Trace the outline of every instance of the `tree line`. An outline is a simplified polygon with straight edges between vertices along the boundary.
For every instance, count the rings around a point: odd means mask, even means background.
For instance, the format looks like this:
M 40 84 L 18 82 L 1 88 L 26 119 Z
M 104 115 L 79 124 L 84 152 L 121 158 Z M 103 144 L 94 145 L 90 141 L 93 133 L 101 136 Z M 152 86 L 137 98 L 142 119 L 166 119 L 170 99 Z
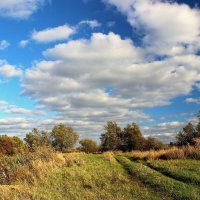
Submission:
M 135 123 L 129 124 L 123 129 L 114 121 L 108 121 L 104 127 L 104 132 L 100 136 L 100 146 L 94 140 L 87 138 L 80 140 L 79 139 L 79 134 L 71 127 L 61 123 L 53 127 L 52 131 L 39 130 L 35 128 L 30 132 L 25 135 L 24 142 L 17 136 L 11 137 L 4 135 L 0 135 L 0 154 L 6 154 L 11 155 L 16 153 L 20 153 L 27 150 L 33 150 L 38 147 L 45 146 L 52 147 L 57 150 L 64 152 L 66 152 L 74 148 L 78 141 L 79 140 L 79 147 L 75 150 L 82 151 L 89 153 L 107 151 L 113 151 L 117 150 L 126 151 L 141 150 L 139 151 L 152 150 L 157 150 L 167 148 L 167 145 L 155 138 L 151 137 L 144 137 L 141 131 L 139 126 Z M 196 125 L 195 125 L 190 122 L 186 124 L 183 128 L 176 136 L 176 140 L 171 145 L 179 146 L 183 146 L 194 145 L 200 140 L 200 113 L 197 117 L 198 121 Z

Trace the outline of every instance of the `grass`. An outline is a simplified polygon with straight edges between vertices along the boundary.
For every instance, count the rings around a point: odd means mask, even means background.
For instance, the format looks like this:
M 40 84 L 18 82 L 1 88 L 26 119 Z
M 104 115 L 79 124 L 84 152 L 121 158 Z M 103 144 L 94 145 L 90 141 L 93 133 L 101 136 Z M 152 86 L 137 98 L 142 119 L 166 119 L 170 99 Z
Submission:
M 155 159 L 153 160 L 160 159 L 166 160 L 175 159 L 189 159 L 200 160 L 200 148 L 199 146 L 195 147 L 189 146 L 188 147 L 180 148 L 174 147 L 172 148 L 155 151 L 154 150 L 148 151 L 143 151 L 145 152 L 139 151 L 134 151 L 126 154 L 129 156 L 137 160 L 144 160 Z
M 194 199 L 198 200 L 200 196 L 200 191 L 198 188 L 191 185 L 188 185 L 182 182 L 163 175 L 157 171 L 154 170 L 146 166 L 141 163 L 135 161 L 131 162 L 128 158 L 120 156 L 116 156 L 117 160 L 124 166 L 127 171 L 135 177 L 136 177 L 146 185 L 152 188 L 156 191 L 159 191 L 164 193 L 169 196 L 173 199 L 180 199 L 189 200 Z
M 84 160 L 84 164 L 80 166 L 78 165 L 74 165 L 70 167 L 64 167 L 59 170 L 44 181 L 41 181 L 35 189 L 34 194 L 34 199 L 58 199 L 80 200 L 84 199 L 89 200 L 93 199 L 96 200 L 114 200 L 149 199 L 160 199 L 154 192 L 140 185 L 137 181 L 133 181 L 126 172 L 121 165 L 114 160 L 110 161 L 102 155 L 93 155 L 83 154 L 80 158 Z
M 181 174 L 181 170 L 197 175 L 196 179 L 191 176 L 192 181 L 200 178 L 199 171 L 200 161 L 174 160 L 164 161 L 164 160 L 136 161 L 132 162 L 123 156 L 117 156 L 112 152 L 108 152 L 101 154 L 69 153 L 62 154 L 46 149 L 39 149 L 38 151 L 31 153 L 20 154 L 11 157 L 5 156 L 0 156 L 0 200 L 56 200 L 115 200 L 155 200 L 188 199 L 195 200 L 200 199 L 200 190 L 196 187 L 200 186 L 195 182 L 196 186 L 189 184 L 193 182 L 178 179 L 183 181 L 174 180 L 178 178 L 163 173 L 159 168 L 162 167 L 174 174 Z M 179 169 L 178 173 L 167 167 L 171 164 L 173 169 Z M 149 164 L 152 168 L 145 166 L 142 162 Z M 187 176 L 182 173 L 182 176 Z
M 161 160 L 151 160 L 147 162 L 147 165 L 156 170 L 166 175 L 178 180 L 188 183 L 194 184 L 198 186 L 200 186 L 200 161 L 194 160 L 169 160 L 165 161 Z

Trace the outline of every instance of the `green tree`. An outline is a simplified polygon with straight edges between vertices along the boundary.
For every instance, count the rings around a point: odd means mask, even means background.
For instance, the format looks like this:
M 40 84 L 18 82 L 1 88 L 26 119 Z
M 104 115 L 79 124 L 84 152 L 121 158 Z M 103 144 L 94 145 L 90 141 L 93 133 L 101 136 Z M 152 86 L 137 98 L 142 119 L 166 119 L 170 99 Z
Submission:
M 125 149 L 126 150 L 130 151 L 135 150 L 143 150 L 143 148 L 145 143 L 145 139 L 142 134 L 139 127 L 136 123 L 131 123 L 133 124 L 128 124 L 126 128 L 124 128 L 123 135 L 123 145 Z
M 50 146 L 51 144 L 51 136 L 49 132 L 43 130 L 41 131 L 36 128 L 35 128 L 30 132 L 28 133 L 24 139 L 28 147 L 32 148 L 42 146 Z
M 54 127 L 51 133 L 52 139 L 52 143 L 54 147 L 60 150 L 68 149 L 69 148 L 73 148 L 77 141 L 79 137 L 79 135 L 74 131 L 72 127 L 67 126 L 61 123 L 55 126 Z
M 199 111 L 197 116 L 198 120 L 198 122 L 195 129 L 196 129 L 197 135 L 197 137 L 200 137 L 200 111 Z
M 105 130 L 105 132 L 101 134 L 100 141 L 101 139 L 101 147 L 103 151 L 114 150 L 120 149 L 119 148 L 121 144 L 121 129 L 119 125 L 115 122 L 111 121 L 108 121 L 104 128 Z
M 194 139 L 198 137 L 200 137 L 199 133 L 196 131 L 194 125 L 190 122 L 184 127 L 183 127 L 182 131 L 179 132 L 176 137 L 176 144 L 179 146 L 194 145 L 195 143 Z
M 93 153 L 98 151 L 99 149 L 99 148 L 96 142 L 91 139 L 87 138 L 85 139 L 80 140 L 79 144 L 81 145 L 80 148 L 81 150 L 87 153 Z
M 145 139 L 145 144 L 143 150 L 158 150 L 163 149 L 166 145 L 164 143 L 157 139 L 152 137 L 149 137 Z

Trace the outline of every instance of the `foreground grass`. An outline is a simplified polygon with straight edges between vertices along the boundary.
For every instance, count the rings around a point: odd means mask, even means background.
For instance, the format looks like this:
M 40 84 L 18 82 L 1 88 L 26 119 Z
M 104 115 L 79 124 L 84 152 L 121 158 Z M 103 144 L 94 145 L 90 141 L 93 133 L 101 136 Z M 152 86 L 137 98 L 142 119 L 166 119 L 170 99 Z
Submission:
M 143 200 L 162 199 L 156 192 L 146 188 L 137 181 L 132 179 L 123 167 L 110 155 L 68 154 L 64 155 L 65 161 L 64 165 L 57 167 L 47 176 L 36 180 L 32 183 L 18 182 L 18 185 L 8 185 L 0 186 L 0 192 L 1 194 L 0 199 L 5 200 L 31 199 L 38 200 L 64 200 L 62 199 L 71 200 L 92 200 L 90 199 L 99 200 L 130 200 L 134 199 Z
M 168 195 L 173 199 L 180 199 L 189 200 L 194 199 L 199 200 L 200 198 L 200 191 L 198 188 L 191 185 L 188 185 L 182 182 L 163 175 L 157 171 L 154 170 L 138 162 L 132 162 L 128 159 L 124 157 L 120 156 L 116 156 L 117 159 L 126 169 L 130 173 L 135 177 L 136 177 L 146 185 L 153 189 L 157 191 L 160 191 L 167 195 Z
M 200 200 L 200 189 L 198 189 L 199 171 L 200 161 L 181 160 L 165 161 L 160 160 L 138 161 L 131 162 L 130 160 L 122 156 L 116 156 L 118 163 L 116 160 L 113 153 L 110 152 L 102 154 L 90 154 L 78 153 L 62 154 L 41 149 L 32 154 L 17 155 L 13 157 L 0 156 L 0 200 L 88 200 L 168 200 L 173 199 L 182 200 Z M 171 173 L 171 177 L 178 174 L 179 178 L 175 177 L 171 178 L 160 169 L 161 167 Z M 185 180 L 189 180 L 189 175 L 195 185 L 186 184 Z M 175 178 L 181 180 L 181 176 L 186 177 L 184 182 L 173 179 Z M 169 168 L 170 165 L 174 167 Z M 144 162 L 144 164 L 139 162 Z M 195 175 L 197 175 L 195 180 Z

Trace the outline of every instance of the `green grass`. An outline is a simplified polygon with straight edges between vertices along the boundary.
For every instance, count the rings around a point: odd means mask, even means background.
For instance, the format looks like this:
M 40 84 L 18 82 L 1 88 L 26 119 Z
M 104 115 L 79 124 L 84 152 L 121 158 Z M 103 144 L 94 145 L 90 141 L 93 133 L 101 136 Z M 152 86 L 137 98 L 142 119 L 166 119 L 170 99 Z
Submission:
M 169 176 L 173 178 L 184 182 L 193 184 L 199 186 L 200 186 L 200 161 L 198 160 L 170 160 L 166 161 L 160 160 L 152 160 L 147 162 L 147 165 L 156 170 L 160 172 L 165 175 Z
M 130 160 L 122 156 L 116 156 L 118 163 L 115 159 L 112 152 L 104 154 L 85 154 L 81 153 L 63 154 L 52 153 L 47 157 L 47 150 L 45 154 L 40 152 L 35 155 L 11 157 L 2 157 L 0 164 L 0 169 L 11 170 L 7 172 L 8 177 L 14 177 L 8 180 L 0 176 L 0 200 L 56 200 L 169 200 L 173 199 L 182 200 L 199 200 L 200 191 L 197 186 L 182 182 L 169 177 L 139 162 Z M 181 160 L 167 161 L 161 161 L 148 161 L 152 166 L 157 167 L 164 166 L 165 169 L 169 169 L 165 166 L 171 165 L 175 168 L 179 168 L 191 173 L 200 175 L 198 174 L 200 165 L 198 161 Z M 34 181 L 29 181 L 32 176 Z
M 186 184 L 182 182 L 163 175 L 157 171 L 154 170 L 146 166 L 141 163 L 133 161 L 132 162 L 127 158 L 120 156 L 116 156 L 117 160 L 124 166 L 127 171 L 135 177 L 136 177 L 146 185 L 153 189 L 157 191 L 163 192 L 164 194 L 168 195 L 174 199 L 180 199 L 189 200 L 194 199 L 199 200 L 200 198 L 200 191 L 198 188 L 191 185 Z
M 135 199 L 141 200 L 160 199 L 156 193 L 142 186 L 136 181 L 132 180 L 120 164 L 116 162 L 110 162 L 104 159 L 102 155 L 81 155 L 82 159 L 84 159 L 84 164 L 80 166 L 75 165 L 70 167 L 64 167 L 60 169 L 45 180 L 40 182 L 35 189 L 33 199 L 55 199 L 59 200 L 63 199 L 76 200 L 92 200 L 90 199 L 99 200 L 130 200 Z

